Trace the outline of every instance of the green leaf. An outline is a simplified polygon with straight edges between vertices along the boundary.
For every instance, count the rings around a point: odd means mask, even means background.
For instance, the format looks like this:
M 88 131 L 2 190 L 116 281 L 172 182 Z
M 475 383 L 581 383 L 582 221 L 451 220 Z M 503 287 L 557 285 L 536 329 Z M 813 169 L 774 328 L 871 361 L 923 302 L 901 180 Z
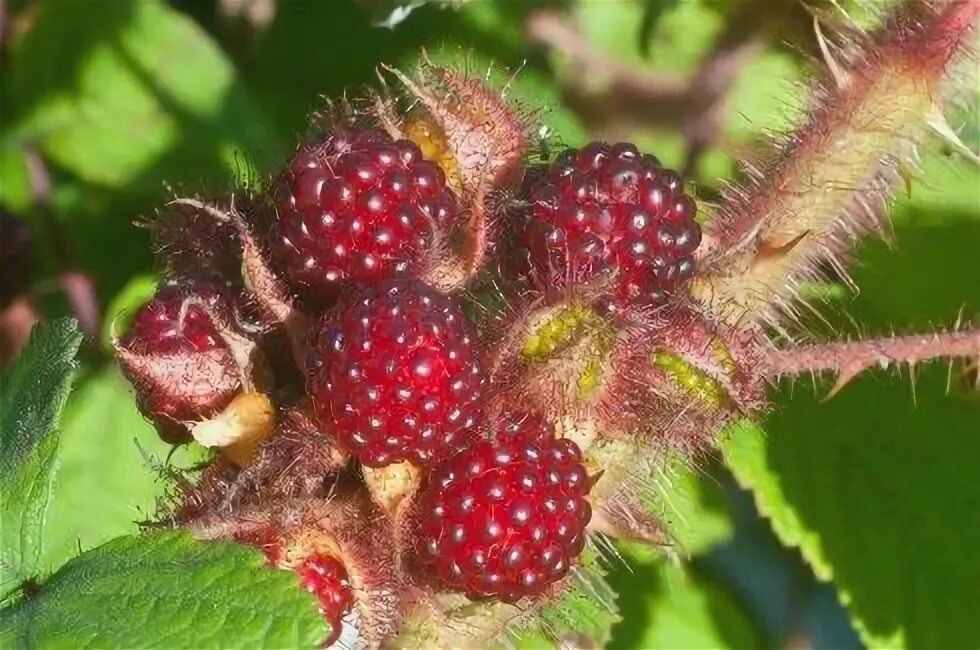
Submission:
M 784 544 L 797 547 L 820 579 L 832 581 L 864 641 L 872 647 L 980 647 L 980 626 L 975 625 L 975 603 L 980 602 L 980 523 L 980 484 L 974 478 L 980 451 L 980 402 L 943 363 L 916 369 L 913 392 L 905 368 L 902 379 L 877 370 L 857 379 L 826 404 L 820 401 L 830 384 L 811 389 L 807 380 L 793 392 L 787 385 L 779 394 L 780 407 L 766 423 L 766 436 L 756 426 L 739 426 L 723 445 L 726 459 L 739 482 L 753 492 L 757 505 Z M 976 252 L 980 247 L 980 228 L 975 201 L 976 173 L 973 169 L 973 207 L 970 212 L 938 209 L 917 200 L 905 201 L 896 216 L 897 250 L 874 241 L 865 245 L 854 278 L 863 291 L 846 305 L 868 333 L 885 333 L 895 324 L 910 330 L 929 330 L 937 320 L 952 320 L 963 305 L 970 314 L 980 307 L 980 285 L 976 281 Z M 849 330 L 843 315 L 834 324 L 840 332 Z
M 167 532 L 150 535 L 118 538 L 69 562 L 29 597 L 0 612 L 0 647 L 78 648 L 156 648 L 265 647 L 276 648 L 317 647 L 329 633 L 312 594 L 298 588 L 296 576 L 292 572 L 267 568 L 262 553 L 233 544 L 196 542 L 187 533 Z
M 22 150 L 6 147 L 0 142 L 0 202 L 8 209 L 14 212 L 23 212 L 30 208 L 32 201 L 30 182 L 26 163 Z
M 624 619 L 613 631 L 613 641 L 607 646 L 612 649 L 639 648 L 717 648 L 746 649 L 763 647 L 763 637 L 737 599 L 718 583 L 698 574 L 690 565 L 660 559 L 628 560 L 631 566 L 618 569 L 610 578 L 610 583 L 620 595 L 619 604 Z
M 753 491 L 760 511 L 771 520 L 775 532 L 785 544 L 799 548 L 819 579 L 833 581 L 867 644 L 880 647 L 978 647 L 980 632 L 971 620 L 980 582 L 980 565 L 976 558 L 980 532 L 975 516 L 980 510 L 980 491 L 972 479 L 980 449 L 976 429 L 978 407 L 944 395 L 942 368 L 918 381 L 918 405 L 914 405 L 908 393 L 864 378 L 849 386 L 830 403 L 820 403 L 818 396 L 798 396 L 767 423 L 768 439 L 756 427 L 735 432 L 726 446 L 727 459 L 740 483 Z
M 11 52 L 9 94 L 13 113 L 10 140 L 29 140 L 37 144 L 48 159 L 89 182 L 133 191 L 135 184 L 158 191 L 161 178 L 170 182 L 191 181 L 220 172 L 230 149 L 273 149 L 275 142 L 225 54 L 193 20 L 159 0 L 120 0 L 101 4 L 98 12 L 85 3 L 55 0 L 42 4 L 27 35 Z
M 137 410 L 133 390 L 115 367 L 110 367 L 82 381 L 70 398 L 64 412 L 62 443 L 59 458 L 59 479 L 55 487 L 46 536 L 44 566 L 54 569 L 83 549 L 87 550 L 119 536 L 139 532 L 137 522 L 155 518 L 158 500 L 165 496 L 168 485 L 151 466 L 148 457 L 155 457 L 161 464 L 165 458 L 173 468 L 191 467 L 207 455 L 207 450 L 195 444 L 174 448 L 160 440 L 154 428 Z M 109 466 L 113 471 L 102 471 Z
M 28 345 L 0 377 L 0 522 L 0 592 L 6 592 L 37 573 L 44 541 L 43 537 L 53 485 L 61 435 L 58 430 L 60 414 L 70 392 L 76 366 L 74 359 L 83 337 L 74 320 L 62 319 L 38 325 L 33 331 Z

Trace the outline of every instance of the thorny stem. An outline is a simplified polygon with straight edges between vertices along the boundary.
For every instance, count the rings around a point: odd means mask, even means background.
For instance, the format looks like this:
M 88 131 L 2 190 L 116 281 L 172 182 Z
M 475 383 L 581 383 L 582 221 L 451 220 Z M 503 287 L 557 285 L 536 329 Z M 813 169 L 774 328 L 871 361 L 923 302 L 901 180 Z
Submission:
M 912 365 L 937 359 L 974 358 L 980 361 L 980 328 L 960 331 L 912 335 L 893 338 L 882 338 L 844 342 L 804 345 L 783 349 L 776 349 L 769 352 L 765 370 L 769 379 L 826 371 L 836 371 L 839 377 L 827 398 L 832 396 L 857 375 L 877 364 L 884 367 L 894 364 L 905 364 Z
M 759 319 L 775 322 L 781 311 L 791 313 L 800 282 L 818 276 L 820 265 L 829 262 L 846 279 L 841 259 L 857 239 L 874 230 L 886 229 L 888 202 L 901 178 L 901 162 L 915 159 L 914 147 L 936 112 L 942 83 L 951 74 L 953 58 L 962 51 L 980 12 L 978 0 L 951 0 L 937 3 L 910 2 L 903 6 L 848 64 L 846 76 L 829 76 L 824 86 L 813 89 L 818 103 L 807 122 L 788 138 L 765 167 L 751 172 L 743 186 L 727 190 L 719 213 L 709 227 L 702 250 L 703 274 L 694 284 L 694 292 L 714 313 L 731 322 Z

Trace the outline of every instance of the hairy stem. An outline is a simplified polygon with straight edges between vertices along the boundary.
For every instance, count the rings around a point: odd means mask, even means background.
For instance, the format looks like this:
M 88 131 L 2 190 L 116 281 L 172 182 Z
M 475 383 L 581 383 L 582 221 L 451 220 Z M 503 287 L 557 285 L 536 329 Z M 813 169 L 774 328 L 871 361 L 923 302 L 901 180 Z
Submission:
M 980 329 L 967 330 L 843 342 L 805 345 L 771 351 L 766 360 L 766 374 L 770 379 L 831 370 L 838 373 L 837 381 L 828 397 L 832 396 L 857 375 L 875 365 L 885 367 L 895 364 L 907 364 L 912 365 L 937 359 L 974 358 L 980 361 Z
M 715 222 L 709 228 L 701 264 L 706 274 L 695 286 L 695 295 L 726 320 L 734 323 L 772 315 L 771 307 L 789 307 L 800 282 L 818 274 L 818 265 L 828 260 L 843 274 L 838 258 L 850 248 L 854 240 L 871 231 L 883 229 L 887 204 L 900 177 L 899 166 L 904 158 L 914 156 L 914 146 L 936 111 L 942 83 L 948 79 L 953 58 L 963 50 L 980 12 L 980 0 L 949 0 L 928 3 L 921 0 L 909 0 L 885 21 L 885 26 L 844 65 L 833 64 L 826 83 L 813 89 L 814 110 L 811 117 L 775 151 L 771 162 L 752 172 L 745 185 L 728 190 Z

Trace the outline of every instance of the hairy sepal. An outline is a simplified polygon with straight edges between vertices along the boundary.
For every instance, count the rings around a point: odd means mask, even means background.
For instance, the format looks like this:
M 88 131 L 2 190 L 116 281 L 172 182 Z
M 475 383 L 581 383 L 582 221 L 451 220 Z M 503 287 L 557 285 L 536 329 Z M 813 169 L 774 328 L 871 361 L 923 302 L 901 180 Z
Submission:
M 915 0 L 902 4 L 865 43 L 856 43 L 846 61 L 834 62 L 811 92 L 812 111 L 806 122 L 776 146 L 767 163 L 749 169 L 746 182 L 727 191 L 714 222 L 708 226 L 701 254 L 702 276 L 694 283 L 693 293 L 716 314 L 733 324 L 759 319 L 774 321 L 784 312 L 794 313 L 792 304 L 800 284 L 819 274 L 818 265 L 828 261 L 846 278 L 842 260 L 856 239 L 870 232 L 887 231 L 887 205 L 900 181 L 905 160 L 914 160 L 916 145 L 934 119 L 944 84 L 952 75 L 954 59 L 964 51 L 980 14 L 980 5 L 974 0 L 949 0 L 938 2 Z
M 204 213 L 197 207 L 178 199 L 157 212 L 156 216 L 142 224 L 150 233 L 156 257 L 162 264 L 165 277 L 174 280 L 202 281 L 217 286 L 229 286 L 239 289 L 243 286 L 237 270 L 241 267 L 241 247 L 236 230 L 230 222 L 216 219 Z
M 113 338 L 114 354 L 123 372 L 133 385 L 141 411 L 154 422 L 163 438 L 171 442 L 187 442 L 190 438 L 190 431 L 199 423 L 219 415 L 240 393 L 260 390 L 267 386 L 270 380 L 268 364 L 259 346 L 239 331 L 223 304 L 190 294 L 184 300 L 184 308 L 196 308 L 204 313 L 223 343 L 221 347 L 206 351 L 188 350 L 176 352 L 160 352 L 129 348 L 117 336 Z M 169 413 L 176 407 L 196 419 L 178 420 Z
M 490 407 L 503 411 L 515 403 L 525 404 L 556 423 L 559 435 L 574 439 L 583 451 L 586 465 L 594 481 L 590 494 L 593 513 L 590 531 L 662 547 L 674 543 L 661 518 L 666 500 L 659 472 L 668 466 L 696 466 L 715 447 L 720 432 L 735 419 L 764 412 L 767 407 L 762 371 L 773 348 L 763 330 L 752 326 L 740 328 L 712 320 L 698 305 L 678 299 L 662 309 L 610 313 L 597 311 L 590 305 L 603 303 L 572 293 L 551 302 L 544 299 L 527 311 L 514 317 L 498 342 L 491 368 L 496 393 Z
M 497 344 L 491 370 L 500 410 L 514 403 L 526 403 L 556 424 L 561 435 L 574 438 L 585 452 L 596 439 L 646 439 L 690 455 L 713 445 L 715 432 L 732 416 L 765 409 L 764 386 L 758 374 L 770 344 L 761 330 L 740 328 L 714 322 L 695 305 L 679 301 L 663 309 L 612 314 L 598 312 L 581 296 L 572 296 L 553 304 L 540 304 L 515 318 Z
M 495 345 L 490 365 L 491 385 L 496 387 L 487 407 L 491 417 L 511 410 L 515 404 L 524 404 L 556 425 L 560 435 L 573 438 L 582 450 L 588 449 L 599 433 L 600 409 L 607 391 L 609 357 L 615 347 L 618 334 L 617 324 L 594 311 L 588 301 L 572 295 L 561 301 L 532 303 L 531 307 L 515 315 L 501 329 L 502 333 Z
M 306 498 L 325 498 L 350 464 L 350 456 L 336 445 L 334 437 L 322 427 L 313 414 L 309 400 L 295 404 L 287 404 L 280 409 L 273 431 L 256 445 L 254 440 L 245 442 L 242 449 L 233 449 L 231 454 L 224 453 L 205 469 L 201 478 L 192 485 L 183 488 L 175 517 L 179 519 L 195 518 L 202 512 L 231 512 L 235 509 L 257 503 L 285 502 Z M 241 451 L 248 453 L 247 463 L 236 462 L 236 454 Z
M 241 278 L 246 293 L 252 300 L 263 326 L 284 332 L 288 340 L 294 361 L 299 368 L 304 368 L 307 354 L 306 341 L 311 319 L 299 308 L 284 282 L 273 267 L 265 250 L 254 233 L 252 226 L 235 204 L 236 196 L 231 196 L 227 202 L 227 206 L 194 198 L 178 198 L 170 204 L 197 211 L 202 215 L 228 227 L 235 232 L 240 246 Z M 262 204 L 248 206 L 255 210 L 262 209 Z
M 410 139 L 418 144 L 424 155 L 441 166 L 449 184 L 460 198 L 462 210 L 469 216 L 458 233 L 441 233 L 439 237 L 444 258 L 427 272 L 424 279 L 433 286 L 446 291 L 458 289 L 471 281 L 485 262 L 504 207 L 499 197 L 519 179 L 520 166 L 528 149 L 532 116 L 506 100 L 506 93 L 487 85 L 483 79 L 465 75 L 456 70 L 434 64 L 423 54 L 414 77 L 386 65 L 383 70 L 394 77 L 401 87 L 401 92 L 376 96 L 374 111 L 379 121 L 393 137 Z

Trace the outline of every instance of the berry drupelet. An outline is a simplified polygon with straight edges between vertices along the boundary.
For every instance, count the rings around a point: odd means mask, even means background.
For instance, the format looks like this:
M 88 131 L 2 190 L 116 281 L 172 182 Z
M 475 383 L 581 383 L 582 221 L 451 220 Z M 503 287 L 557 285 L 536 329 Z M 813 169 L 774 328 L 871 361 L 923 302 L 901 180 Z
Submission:
M 311 299 L 332 300 L 344 284 L 368 284 L 385 279 L 415 277 L 429 264 L 436 231 L 451 230 L 457 221 L 457 202 L 439 165 L 423 157 L 417 145 L 407 140 L 394 140 L 378 130 L 338 129 L 326 135 L 321 141 L 301 147 L 279 183 L 276 193 L 277 219 L 271 234 L 270 251 L 295 290 Z
M 308 366 L 308 389 L 318 418 L 327 430 L 335 432 L 341 446 L 369 467 L 380 467 L 405 460 L 422 465 L 462 444 L 477 422 L 485 374 L 478 357 L 476 335 L 451 298 L 414 281 L 391 281 L 358 293 L 327 316 L 314 339 Z
M 591 508 L 585 497 L 591 485 L 577 444 L 568 439 L 555 439 L 553 428 L 535 415 L 510 417 L 497 427 L 495 438 L 476 443 L 436 467 L 418 497 L 419 531 L 417 553 L 448 587 L 466 592 L 472 598 L 497 598 L 510 602 L 538 594 L 565 575 L 584 549 Z
M 197 304 L 188 301 L 192 293 L 176 285 L 168 285 L 163 287 L 138 311 L 130 329 L 122 338 L 123 345 L 135 352 L 160 354 L 192 351 L 205 352 L 221 348 L 223 343 L 212 321 Z M 216 291 L 205 289 L 194 293 L 194 299 L 224 307 L 223 300 Z
M 528 180 L 529 215 L 523 229 L 523 240 L 531 264 L 542 283 L 564 285 L 589 281 L 602 273 L 615 271 L 612 293 L 619 305 L 659 305 L 664 303 L 670 292 L 690 279 L 695 271 L 694 253 L 701 241 L 701 229 L 694 220 L 696 205 L 692 198 L 684 193 L 680 176 L 662 166 L 655 156 L 640 153 L 633 144 L 593 142 L 579 150 L 567 150 L 549 167 Z

